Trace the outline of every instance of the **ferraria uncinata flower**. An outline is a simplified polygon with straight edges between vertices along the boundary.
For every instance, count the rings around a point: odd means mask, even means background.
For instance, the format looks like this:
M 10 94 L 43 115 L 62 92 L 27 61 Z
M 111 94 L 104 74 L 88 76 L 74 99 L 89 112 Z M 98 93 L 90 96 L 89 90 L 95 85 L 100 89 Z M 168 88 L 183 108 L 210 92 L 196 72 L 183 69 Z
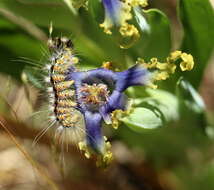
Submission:
M 127 100 L 124 94 L 124 92 L 128 87 L 136 85 L 147 85 L 149 82 L 151 77 L 151 73 L 146 70 L 141 64 L 138 64 L 122 72 L 114 72 L 108 69 L 104 68 L 100 68 L 92 70 L 86 71 L 73 71 L 73 69 L 69 72 L 67 76 L 67 80 L 73 80 L 74 82 L 78 106 L 78 108 L 83 115 L 85 119 L 86 138 L 85 145 L 82 143 L 80 143 L 80 149 L 83 149 L 87 152 L 85 156 L 90 157 L 90 151 L 86 147 L 90 147 L 90 149 L 99 154 L 103 155 L 105 159 L 111 159 L 111 154 L 109 151 L 109 144 L 102 134 L 101 128 L 104 121 L 107 125 L 112 123 L 111 115 L 113 111 L 118 110 L 126 110 Z

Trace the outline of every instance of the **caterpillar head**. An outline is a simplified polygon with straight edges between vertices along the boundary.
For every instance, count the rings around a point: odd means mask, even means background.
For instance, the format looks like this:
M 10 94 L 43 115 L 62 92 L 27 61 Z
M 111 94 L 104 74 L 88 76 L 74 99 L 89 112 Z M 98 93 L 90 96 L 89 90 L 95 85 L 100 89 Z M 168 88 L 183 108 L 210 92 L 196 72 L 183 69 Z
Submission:
M 67 48 L 73 48 L 73 44 L 71 40 L 65 37 L 60 37 L 62 38 L 57 37 L 55 38 L 50 38 L 47 43 L 48 47 L 50 51 L 56 51 Z

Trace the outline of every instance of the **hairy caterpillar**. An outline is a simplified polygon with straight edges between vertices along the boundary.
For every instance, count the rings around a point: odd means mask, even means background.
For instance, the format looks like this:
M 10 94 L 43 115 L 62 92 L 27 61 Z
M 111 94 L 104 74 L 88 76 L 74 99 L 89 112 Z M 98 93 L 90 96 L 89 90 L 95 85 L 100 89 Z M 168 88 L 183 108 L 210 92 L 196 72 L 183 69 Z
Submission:
M 36 137 L 35 142 L 37 142 L 46 131 L 51 127 L 56 127 L 56 137 L 61 141 L 67 140 L 65 141 L 79 142 L 83 140 L 85 136 L 84 118 L 80 111 L 78 110 L 77 105 L 74 83 L 74 80 L 68 80 L 66 76 L 68 72 L 76 71 L 76 66 L 74 65 L 78 63 L 78 58 L 74 55 L 74 51 L 72 41 L 64 37 L 60 38 L 56 37 L 58 38 L 49 39 L 48 43 L 48 47 L 50 51 L 50 56 L 47 63 L 44 68 L 45 73 L 44 82 L 45 80 L 47 90 L 50 115 L 51 125 L 45 129 Z

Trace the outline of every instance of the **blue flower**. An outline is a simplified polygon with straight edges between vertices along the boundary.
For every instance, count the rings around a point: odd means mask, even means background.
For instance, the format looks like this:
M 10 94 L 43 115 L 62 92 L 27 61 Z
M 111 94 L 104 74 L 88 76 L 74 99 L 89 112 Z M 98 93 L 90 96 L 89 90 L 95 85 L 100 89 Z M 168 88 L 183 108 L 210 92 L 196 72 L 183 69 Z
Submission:
M 126 108 L 127 101 L 125 97 L 124 92 L 128 87 L 138 85 L 146 85 L 150 80 L 150 73 L 142 65 L 138 64 L 122 72 L 114 72 L 105 68 L 100 68 L 92 70 L 86 71 L 76 71 L 70 70 L 67 76 L 67 80 L 73 80 L 75 88 L 77 103 L 77 107 L 83 115 L 85 120 L 86 134 L 86 145 L 96 152 L 103 155 L 106 153 L 106 142 L 102 134 L 102 129 L 101 131 L 102 123 L 104 122 L 111 125 L 111 113 L 116 110 L 125 110 Z
M 133 17 L 131 13 L 133 7 L 139 6 L 144 7 L 148 5 L 147 0 L 102 0 L 103 5 L 105 10 L 105 19 L 103 23 L 100 26 L 104 28 L 104 32 L 108 33 L 106 34 L 111 34 L 111 28 L 114 26 L 119 28 L 119 31 L 122 36 L 129 37 L 133 36 L 138 37 L 139 35 L 139 33 L 136 27 L 128 22 Z

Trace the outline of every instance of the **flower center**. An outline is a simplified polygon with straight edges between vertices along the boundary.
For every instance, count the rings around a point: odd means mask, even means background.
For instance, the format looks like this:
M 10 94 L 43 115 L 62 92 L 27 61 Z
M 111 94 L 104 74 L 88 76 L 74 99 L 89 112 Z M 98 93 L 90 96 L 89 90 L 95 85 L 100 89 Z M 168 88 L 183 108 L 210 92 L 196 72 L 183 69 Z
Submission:
M 81 94 L 81 100 L 86 106 L 95 109 L 93 108 L 98 108 L 106 102 L 109 96 L 109 92 L 107 86 L 108 85 L 102 84 L 104 83 L 90 85 L 85 83 L 84 83 L 81 88 L 80 90 Z

